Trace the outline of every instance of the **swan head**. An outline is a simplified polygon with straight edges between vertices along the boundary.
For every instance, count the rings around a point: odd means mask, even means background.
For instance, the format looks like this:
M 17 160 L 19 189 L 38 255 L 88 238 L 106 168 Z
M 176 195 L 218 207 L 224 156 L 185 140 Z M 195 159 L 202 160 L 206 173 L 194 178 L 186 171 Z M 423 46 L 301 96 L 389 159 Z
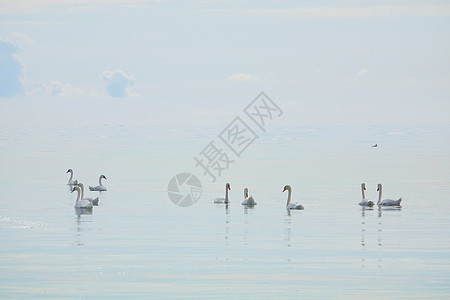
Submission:
M 107 180 L 106 176 L 105 175 L 101 175 L 100 178 L 102 178 L 106 180 Z
M 80 189 L 78 186 L 76 186 L 74 187 L 73 188 L 71 192 L 72 194 L 74 191 L 78 191 L 79 193 Z
M 287 190 L 291 191 L 292 190 L 290 185 L 286 185 L 283 190 L 282 192 L 286 191 Z
M 361 183 L 361 188 L 364 190 L 366 190 L 365 183 Z
M 377 191 L 380 191 L 382 187 L 382 184 L 379 183 L 377 189 Z
M 229 183 L 226 183 L 226 189 L 231 190 L 230 185 Z
M 70 173 L 74 171 L 72 169 L 68 169 L 66 173 Z

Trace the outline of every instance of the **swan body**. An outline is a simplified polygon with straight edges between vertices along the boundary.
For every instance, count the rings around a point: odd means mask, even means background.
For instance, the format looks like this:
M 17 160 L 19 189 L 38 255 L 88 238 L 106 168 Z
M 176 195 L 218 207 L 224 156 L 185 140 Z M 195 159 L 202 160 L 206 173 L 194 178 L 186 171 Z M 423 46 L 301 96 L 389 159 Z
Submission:
M 88 197 L 84 197 L 84 185 L 81 183 L 79 183 L 78 186 L 80 187 L 81 191 L 81 199 L 86 200 L 87 200 L 93 204 L 94 205 L 98 205 L 99 199 L 99 197 L 94 198 Z
M 68 181 L 67 185 L 77 185 L 78 183 L 78 181 L 77 180 L 73 180 L 73 170 L 71 169 L 67 169 L 69 170 L 65 173 L 70 173 L 70 177 Z
M 90 201 L 83 199 L 81 199 L 81 191 L 80 187 L 76 186 L 72 189 L 72 192 L 76 191 L 78 192 L 77 197 L 77 199 L 74 207 L 77 209 L 86 208 L 92 208 L 93 206 L 93 205 Z
M 97 186 L 91 187 L 93 186 L 89 186 L 89 190 L 92 191 L 107 191 L 106 186 L 105 188 L 102 184 L 102 179 L 108 180 L 107 179 L 105 176 L 106 175 L 100 175 L 99 180 L 99 185 Z
M 230 188 L 230 184 L 228 183 L 226 183 L 225 190 L 225 198 L 223 197 L 218 197 L 214 199 L 214 203 L 217 204 L 229 204 L 228 194 L 228 190 L 232 190 Z
M 292 189 L 290 185 L 286 185 L 283 190 L 283 192 L 287 190 L 288 192 L 288 197 L 286 206 L 287 210 L 303 210 L 304 208 L 301 204 L 297 203 L 291 203 L 291 199 Z
M 252 196 L 249 197 L 248 194 L 248 188 L 245 188 L 244 191 L 244 201 L 240 204 L 248 206 L 253 206 L 257 204 Z
M 401 206 L 402 198 L 400 198 L 396 200 L 391 199 L 387 199 L 381 200 L 382 196 L 382 184 L 378 184 L 378 186 L 377 190 L 379 193 L 379 195 L 377 205 L 381 207 L 382 206 L 390 206 L 390 207 L 394 206 L 398 207 Z
M 365 192 L 366 188 L 365 187 L 365 183 L 362 183 L 361 186 L 362 195 L 362 199 L 361 202 L 357 203 L 361 206 L 366 207 L 370 207 L 374 206 L 374 202 L 371 200 L 365 198 Z

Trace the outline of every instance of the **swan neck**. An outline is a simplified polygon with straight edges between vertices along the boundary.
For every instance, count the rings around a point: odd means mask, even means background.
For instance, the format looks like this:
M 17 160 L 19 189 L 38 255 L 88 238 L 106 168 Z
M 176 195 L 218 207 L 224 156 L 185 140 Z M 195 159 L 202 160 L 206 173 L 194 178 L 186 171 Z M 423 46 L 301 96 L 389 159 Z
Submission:
M 289 205 L 291 201 L 291 189 L 288 189 L 288 197 L 286 206 L 290 206 Z
M 80 193 L 80 189 L 76 189 L 77 193 L 77 197 L 76 202 L 80 201 L 80 195 L 81 197 Z
M 226 186 L 225 201 L 226 205 L 228 202 L 228 186 Z
M 361 186 L 362 194 L 362 199 L 365 199 L 365 193 L 364 188 L 365 187 Z
M 73 172 L 71 169 L 70 171 L 69 174 L 70 172 L 70 177 L 68 181 L 68 183 L 72 183 L 71 182 L 73 178 Z
M 102 186 L 102 176 L 100 176 L 99 179 L 99 185 Z
M 379 195 L 377 204 L 381 202 L 382 194 L 382 186 L 380 186 L 379 189 Z
M 84 186 L 82 185 L 80 186 L 81 194 L 81 199 L 84 199 Z

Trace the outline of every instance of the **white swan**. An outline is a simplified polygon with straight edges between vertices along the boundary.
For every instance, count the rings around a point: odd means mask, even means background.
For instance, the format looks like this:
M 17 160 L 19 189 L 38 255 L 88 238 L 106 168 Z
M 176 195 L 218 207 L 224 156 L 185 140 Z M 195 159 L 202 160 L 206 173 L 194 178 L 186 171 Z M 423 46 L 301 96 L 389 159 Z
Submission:
M 107 191 L 106 186 L 105 188 L 102 184 L 102 181 L 103 177 L 106 181 L 108 179 L 104 176 L 106 175 L 100 175 L 99 180 L 99 185 L 94 187 L 89 186 L 89 190 L 92 191 Z
M 81 199 L 81 191 L 80 187 L 76 186 L 72 189 L 72 192 L 77 191 L 78 193 L 76 202 L 74 207 L 77 208 L 92 208 L 93 206 L 93 205 L 90 201 L 83 199 Z
M 230 184 L 228 183 L 226 183 L 225 188 L 225 198 L 223 197 L 217 197 L 214 201 L 215 204 L 227 204 L 229 203 L 228 194 L 228 190 L 232 190 L 230 188 Z
M 73 178 L 73 170 L 71 169 L 67 169 L 69 170 L 65 173 L 70 173 L 70 177 L 68 181 L 67 185 L 77 185 L 78 183 L 78 181 L 76 180 L 72 180 Z
M 248 188 L 245 188 L 244 191 L 244 201 L 240 204 L 248 206 L 253 206 L 257 204 L 252 196 L 249 197 L 248 194 Z
M 79 183 L 78 186 L 80 187 L 81 191 L 81 199 L 86 200 L 87 200 L 93 204 L 94 205 L 98 205 L 99 199 L 99 197 L 94 198 L 88 197 L 85 198 L 84 195 L 84 185 L 81 183 Z
M 366 188 L 365 187 L 365 183 L 361 183 L 362 198 L 361 202 L 357 203 L 361 206 L 366 207 L 370 207 L 374 206 L 374 202 L 371 200 L 365 198 L 365 192 Z
M 303 206 L 297 203 L 291 203 L 291 197 L 292 189 L 290 185 L 286 185 L 283 190 L 283 192 L 287 190 L 288 190 L 288 197 L 286 207 L 289 210 L 303 210 L 304 208 Z
M 402 198 L 400 198 L 396 200 L 391 199 L 387 199 L 381 200 L 382 194 L 382 184 L 379 183 L 378 186 L 377 190 L 379 193 L 379 195 L 377 205 L 380 206 L 400 206 L 401 202 L 402 202 Z

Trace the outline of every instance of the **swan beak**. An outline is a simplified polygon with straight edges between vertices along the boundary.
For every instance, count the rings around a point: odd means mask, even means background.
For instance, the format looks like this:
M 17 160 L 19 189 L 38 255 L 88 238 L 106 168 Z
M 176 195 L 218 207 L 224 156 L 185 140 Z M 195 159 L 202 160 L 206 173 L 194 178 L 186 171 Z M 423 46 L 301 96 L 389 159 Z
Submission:
M 287 189 L 285 187 L 282 192 L 283 192 Z
M 231 190 L 230 186 L 228 186 L 228 190 Z
M 379 187 L 378 186 L 377 191 L 379 191 Z

